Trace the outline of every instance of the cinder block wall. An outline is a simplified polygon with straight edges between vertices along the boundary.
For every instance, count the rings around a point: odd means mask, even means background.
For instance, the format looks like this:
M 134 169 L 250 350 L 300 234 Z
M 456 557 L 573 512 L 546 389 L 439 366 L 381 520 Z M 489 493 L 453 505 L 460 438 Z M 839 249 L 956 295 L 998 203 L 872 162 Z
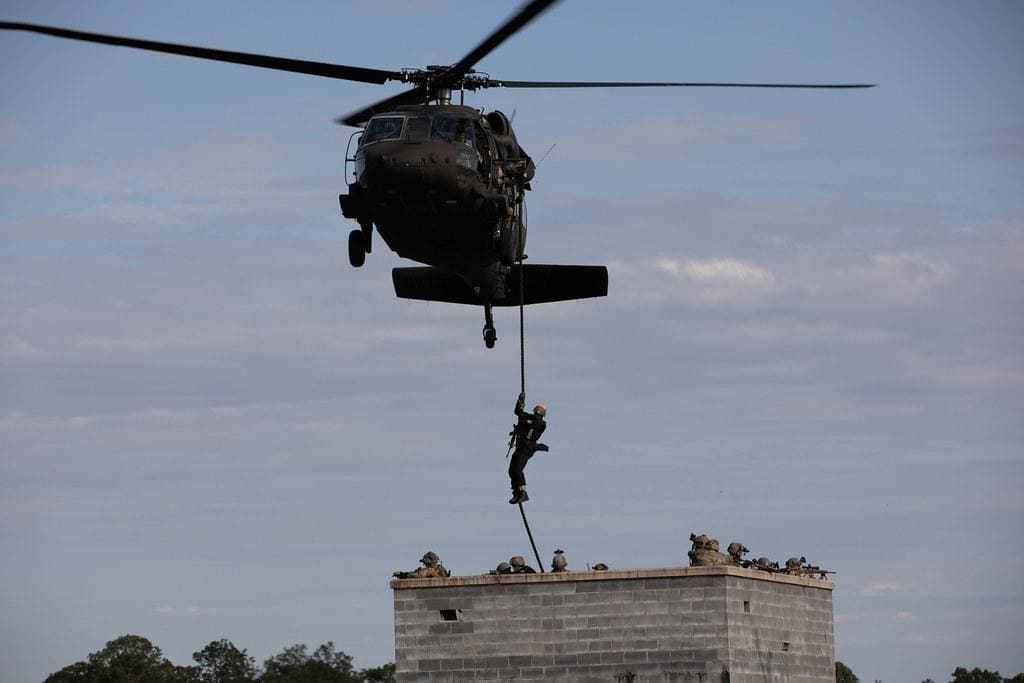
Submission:
M 665 681 L 830 683 L 835 680 L 831 582 L 728 567 L 700 568 L 678 568 L 530 575 L 478 576 L 393 581 L 397 679 L 401 683 L 447 681 Z

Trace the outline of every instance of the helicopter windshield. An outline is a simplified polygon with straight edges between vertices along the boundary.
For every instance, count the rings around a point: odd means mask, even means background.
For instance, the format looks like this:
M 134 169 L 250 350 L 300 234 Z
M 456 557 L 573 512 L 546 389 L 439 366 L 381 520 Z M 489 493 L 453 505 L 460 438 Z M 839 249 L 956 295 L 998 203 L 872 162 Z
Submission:
M 455 138 L 457 119 L 450 116 L 439 115 L 434 118 L 432 131 L 431 135 L 432 139 L 437 139 L 452 142 Z
M 430 118 L 425 116 L 413 116 L 408 119 L 408 125 L 406 135 L 407 140 L 411 142 L 421 142 L 427 140 L 430 134 L 431 124 Z
M 388 139 L 396 139 L 401 137 L 405 118 L 401 116 L 383 116 L 372 118 L 368 123 L 362 137 L 361 145 L 366 145 L 378 141 Z
M 431 138 L 460 143 L 470 147 L 474 147 L 475 139 L 473 131 L 472 120 L 450 116 L 440 115 L 434 118 Z

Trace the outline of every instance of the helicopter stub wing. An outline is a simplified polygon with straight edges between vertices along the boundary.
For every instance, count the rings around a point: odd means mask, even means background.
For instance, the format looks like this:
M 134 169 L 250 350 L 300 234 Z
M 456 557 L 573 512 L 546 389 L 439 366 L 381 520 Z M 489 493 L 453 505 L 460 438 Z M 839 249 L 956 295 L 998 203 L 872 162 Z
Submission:
M 506 298 L 490 301 L 495 306 L 518 306 L 520 302 L 520 268 L 522 268 L 523 292 L 523 303 L 527 305 L 605 296 L 608 290 L 608 274 L 605 266 L 525 264 L 513 266 L 505 282 Z M 459 275 L 452 271 L 433 267 L 416 267 L 394 268 L 392 274 L 396 295 L 401 298 L 475 305 L 483 305 L 488 302 L 473 291 Z

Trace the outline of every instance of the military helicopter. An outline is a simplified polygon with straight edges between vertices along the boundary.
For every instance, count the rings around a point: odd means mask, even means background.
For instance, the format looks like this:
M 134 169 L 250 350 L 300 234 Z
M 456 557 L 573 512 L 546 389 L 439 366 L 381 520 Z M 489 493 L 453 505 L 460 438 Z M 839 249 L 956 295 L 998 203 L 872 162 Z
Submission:
M 342 214 L 359 225 L 349 235 L 348 250 L 351 266 L 361 267 L 372 248 L 374 227 L 392 251 L 425 266 L 393 268 L 392 279 L 397 297 L 479 305 L 484 307 L 483 342 L 491 349 L 497 339 L 491 308 L 607 296 L 608 276 L 604 266 L 526 264 L 527 213 L 524 199 L 537 167 L 516 139 L 509 117 L 499 111 L 485 113 L 464 104 L 464 92 L 496 87 L 520 88 L 742 87 L 771 88 L 869 88 L 868 84 L 780 84 L 758 83 L 546 81 L 500 80 L 475 71 L 473 66 L 558 0 L 531 0 L 463 57 L 452 64 L 396 71 L 293 59 L 93 33 L 25 23 L 0 22 L 0 29 L 28 31 L 57 37 L 134 48 L 351 81 L 380 84 L 395 80 L 413 87 L 337 119 L 337 123 L 362 129 L 350 138 L 346 161 L 347 194 L 338 195 Z M 453 92 L 459 91 L 460 104 L 452 104 Z M 349 154 L 355 137 L 355 154 Z

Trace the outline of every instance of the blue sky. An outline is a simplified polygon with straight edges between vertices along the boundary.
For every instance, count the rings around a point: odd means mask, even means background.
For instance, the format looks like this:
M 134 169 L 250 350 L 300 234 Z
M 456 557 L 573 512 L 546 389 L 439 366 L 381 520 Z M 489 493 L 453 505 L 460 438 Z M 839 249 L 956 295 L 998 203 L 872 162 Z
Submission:
M 864 680 L 945 680 L 956 665 L 1024 671 L 1022 548 L 1024 140 L 1020 3 L 610 3 L 565 0 L 477 66 L 505 79 L 878 82 L 871 91 L 486 91 L 469 102 L 512 114 L 521 143 L 541 163 L 529 202 L 531 260 L 550 263 L 605 263 L 612 279 L 608 298 L 527 310 L 528 393 L 550 405 L 549 454 L 530 463 L 531 522 L 544 555 L 564 547 L 572 569 L 602 561 L 614 567 L 684 565 L 691 530 L 782 560 L 794 554 L 836 570 L 836 654 Z M 179 664 L 211 640 L 227 637 L 261 660 L 292 643 L 333 641 L 365 667 L 393 658 L 389 575 L 433 548 L 455 573 L 479 573 L 528 548 L 517 514 L 508 504 L 503 445 L 519 380 L 515 313 L 498 311 L 498 348 L 482 348 L 479 309 L 398 301 L 388 278 L 398 256 L 378 248 L 358 272 L 346 264 L 346 223 L 336 210 L 348 134 L 330 120 L 396 90 L 9 32 L 0 42 L 0 490 L 0 679 L 35 681 L 125 633 L 145 634 Z M 514 10 L 514 3 L 395 0 L 305 4 L 285 10 L 273 3 L 6 3 L 4 19 L 386 69 L 452 62 Z

